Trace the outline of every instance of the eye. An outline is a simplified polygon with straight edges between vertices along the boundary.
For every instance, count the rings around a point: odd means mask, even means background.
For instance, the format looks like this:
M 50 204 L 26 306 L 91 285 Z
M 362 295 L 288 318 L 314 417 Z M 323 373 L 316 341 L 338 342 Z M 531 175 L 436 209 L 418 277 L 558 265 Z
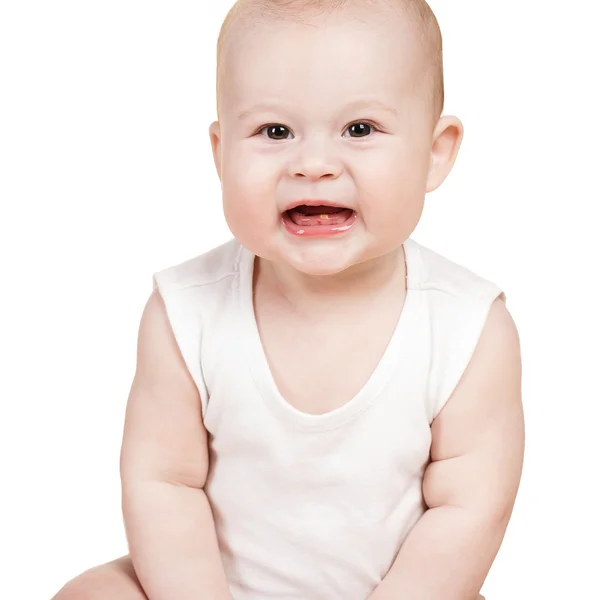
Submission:
M 263 132 L 266 132 L 267 138 L 278 141 L 288 139 L 287 134 L 291 134 L 290 130 L 286 127 L 282 125 L 278 124 L 272 124 L 266 126 L 259 130 L 258 134 L 264 135 Z
M 366 137 L 376 128 L 371 123 L 365 122 L 355 122 L 348 127 L 345 131 L 350 131 L 351 136 L 343 136 L 346 137 L 352 137 L 359 138 Z

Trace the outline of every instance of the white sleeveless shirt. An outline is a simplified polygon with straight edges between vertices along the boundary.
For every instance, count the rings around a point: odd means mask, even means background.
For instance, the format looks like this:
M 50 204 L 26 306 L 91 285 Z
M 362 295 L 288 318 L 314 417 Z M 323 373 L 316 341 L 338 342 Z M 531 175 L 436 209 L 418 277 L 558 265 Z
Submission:
M 205 490 L 212 506 L 223 564 L 234 600 L 365 600 L 386 575 L 408 533 L 426 509 L 422 494 L 422 480 L 429 458 L 431 440 L 430 425 L 452 393 L 471 358 L 494 299 L 505 296 L 497 286 L 410 239 L 404 243 L 407 268 L 407 293 L 403 310 L 387 349 L 369 380 L 350 402 L 324 415 L 304 414 L 283 400 L 275 384 L 259 336 L 253 308 L 253 254 L 233 240 L 195 258 L 156 273 L 153 279 L 164 301 L 170 323 L 184 359 L 201 395 L 204 425 L 209 433 L 210 469 Z

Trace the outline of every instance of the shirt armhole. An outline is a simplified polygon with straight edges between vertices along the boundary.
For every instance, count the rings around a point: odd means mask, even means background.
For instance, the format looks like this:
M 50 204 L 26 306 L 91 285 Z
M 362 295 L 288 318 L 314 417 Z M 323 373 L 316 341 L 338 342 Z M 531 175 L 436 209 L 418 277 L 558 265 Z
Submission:
M 430 424 L 436 418 L 447 404 L 463 376 L 472 358 L 484 328 L 492 305 L 498 298 L 506 303 L 506 296 L 504 292 L 495 286 L 489 286 L 478 294 L 469 312 L 469 319 L 467 323 L 457 325 L 456 330 L 458 337 L 458 341 L 450 345 L 442 359 L 445 365 L 438 371 L 441 381 L 434 386 Z
M 202 373 L 200 352 L 201 344 L 201 322 L 190 323 L 182 309 L 185 299 L 177 296 L 185 294 L 186 288 L 179 289 L 171 284 L 170 269 L 153 273 L 152 280 L 153 290 L 157 289 L 163 301 L 170 326 L 184 362 L 198 390 L 201 402 L 202 416 L 205 420 L 208 404 L 208 390 Z

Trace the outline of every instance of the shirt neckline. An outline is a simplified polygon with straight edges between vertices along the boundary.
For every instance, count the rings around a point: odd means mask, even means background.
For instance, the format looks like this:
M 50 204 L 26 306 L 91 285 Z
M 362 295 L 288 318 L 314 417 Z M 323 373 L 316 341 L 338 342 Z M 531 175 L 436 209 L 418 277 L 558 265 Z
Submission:
M 403 245 L 406 265 L 407 285 L 404 305 L 389 342 L 375 368 L 366 382 L 353 398 L 340 407 L 326 413 L 317 415 L 303 412 L 289 403 L 279 391 L 272 374 L 260 336 L 253 305 L 253 278 L 256 255 L 240 245 L 237 264 L 237 283 L 235 292 L 237 305 L 240 312 L 241 340 L 245 350 L 247 363 L 255 383 L 265 403 L 274 416 L 297 429 L 319 431 L 338 428 L 356 417 L 367 409 L 374 401 L 393 375 L 404 365 L 408 365 L 415 334 L 419 336 L 417 315 L 422 301 L 420 291 L 421 259 L 417 243 L 409 237 Z

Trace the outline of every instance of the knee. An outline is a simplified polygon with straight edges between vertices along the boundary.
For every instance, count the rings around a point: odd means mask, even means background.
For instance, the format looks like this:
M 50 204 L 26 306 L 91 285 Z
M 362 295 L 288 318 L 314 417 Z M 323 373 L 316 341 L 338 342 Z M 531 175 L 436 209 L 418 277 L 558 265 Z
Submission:
M 96 575 L 93 569 L 83 573 L 67 583 L 51 600 L 106 600 L 106 595 L 102 589 L 102 583 Z

